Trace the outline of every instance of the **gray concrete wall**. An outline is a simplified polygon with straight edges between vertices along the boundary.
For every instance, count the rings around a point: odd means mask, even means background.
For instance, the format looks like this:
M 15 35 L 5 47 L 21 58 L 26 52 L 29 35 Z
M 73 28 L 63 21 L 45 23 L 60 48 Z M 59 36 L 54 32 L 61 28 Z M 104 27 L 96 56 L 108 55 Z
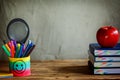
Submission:
M 88 56 L 87 52 L 89 43 L 96 42 L 96 31 L 102 26 L 107 25 L 111 25 L 115 26 L 119 28 L 120 26 L 120 0 L 0 0 L 0 28 L 0 36 L 1 42 L 3 39 L 7 39 L 5 31 L 8 23 L 11 19 L 16 18 L 23 18 L 29 24 L 30 30 L 30 34 L 29 39 L 33 40 L 36 44 L 36 48 L 35 49 L 31 55 L 31 59 L 34 60 L 44 60 L 65 59 L 76 59 L 87 58 Z M 1 49 L 0 59 L 6 59 L 6 55 L 2 51 Z M 2 46 L 2 41 L 1 44 Z

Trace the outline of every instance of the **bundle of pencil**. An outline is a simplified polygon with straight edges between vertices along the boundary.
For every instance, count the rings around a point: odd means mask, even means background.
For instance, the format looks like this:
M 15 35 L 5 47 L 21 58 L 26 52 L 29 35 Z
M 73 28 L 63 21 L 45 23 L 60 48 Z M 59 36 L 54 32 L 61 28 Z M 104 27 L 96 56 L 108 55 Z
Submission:
M 30 55 L 35 47 L 35 44 L 30 40 L 28 40 L 28 45 L 27 43 L 26 47 L 24 43 L 18 43 L 14 40 L 12 40 L 8 42 L 3 45 L 2 44 L 2 48 L 7 55 L 8 57 L 17 58 L 26 57 Z

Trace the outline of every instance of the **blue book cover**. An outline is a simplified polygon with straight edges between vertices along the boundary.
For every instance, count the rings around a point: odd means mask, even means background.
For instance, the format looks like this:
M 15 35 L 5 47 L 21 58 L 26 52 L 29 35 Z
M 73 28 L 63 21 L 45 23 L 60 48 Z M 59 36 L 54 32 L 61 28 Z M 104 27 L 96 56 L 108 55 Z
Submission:
M 95 56 L 120 56 L 120 43 L 118 43 L 115 47 L 111 48 L 105 48 L 101 47 L 98 43 L 90 43 L 89 45 L 89 49 L 91 53 Z

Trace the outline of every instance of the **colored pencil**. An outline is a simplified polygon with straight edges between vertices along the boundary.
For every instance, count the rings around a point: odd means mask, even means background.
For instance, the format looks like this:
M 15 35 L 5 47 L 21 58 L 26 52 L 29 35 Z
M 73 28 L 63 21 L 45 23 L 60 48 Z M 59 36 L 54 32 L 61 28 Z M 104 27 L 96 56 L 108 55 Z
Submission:
M 32 52 L 35 47 L 35 45 L 33 45 L 29 50 L 27 54 L 24 56 L 29 56 Z

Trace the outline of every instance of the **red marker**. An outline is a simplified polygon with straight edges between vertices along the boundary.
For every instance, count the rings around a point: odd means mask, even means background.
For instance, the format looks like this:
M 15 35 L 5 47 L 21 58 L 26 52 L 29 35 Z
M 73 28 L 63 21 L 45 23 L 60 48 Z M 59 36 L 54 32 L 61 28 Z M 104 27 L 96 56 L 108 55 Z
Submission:
M 14 58 L 15 53 L 15 49 L 13 41 L 9 41 L 11 42 L 8 42 L 8 44 L 10 48 L 11 57 Z

